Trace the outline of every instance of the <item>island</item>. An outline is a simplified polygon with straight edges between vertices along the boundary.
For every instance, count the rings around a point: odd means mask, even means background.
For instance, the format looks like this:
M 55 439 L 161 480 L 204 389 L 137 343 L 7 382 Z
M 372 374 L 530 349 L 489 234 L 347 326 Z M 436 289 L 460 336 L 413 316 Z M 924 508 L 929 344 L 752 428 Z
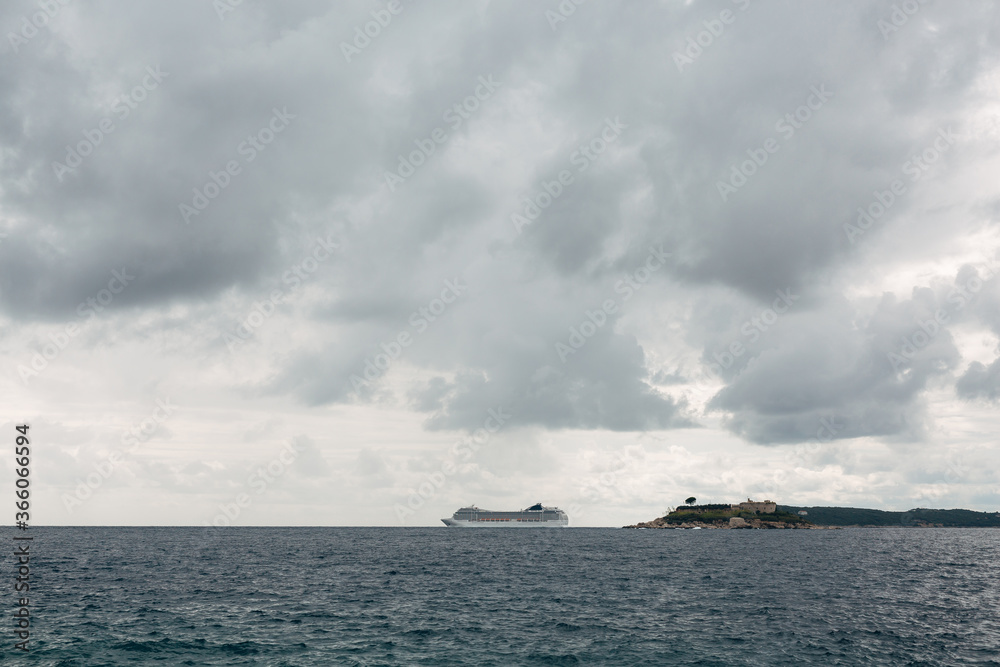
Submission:
M 1000 528 L 1000 512 L 983 512 L 964 509 L 940 509 L 916 508 L 905 511 L 891 511 L 871 509 L 842 507 L 806 507 L 778 506 L 778 510 L 806 516 L 815 524 L 820 525 L 847 527 L 896 527 L 919 528 L 944 527 L 979 527 Z
M 937 509 L 917 508 L 902 512 L 859 508 L 782 506 L 770 500 L 756 501 L 751 499 L 735 504 L 709 504 L 697 505 L 695 497 L 690 497 L 680 506 L 653 520 L 622 527 L 633 529 L 836 529 L 846 527 L 895 527 L 918 528 L 941 527 L 1000 527 L 1000 512 L 983 512 L 961 509 Z

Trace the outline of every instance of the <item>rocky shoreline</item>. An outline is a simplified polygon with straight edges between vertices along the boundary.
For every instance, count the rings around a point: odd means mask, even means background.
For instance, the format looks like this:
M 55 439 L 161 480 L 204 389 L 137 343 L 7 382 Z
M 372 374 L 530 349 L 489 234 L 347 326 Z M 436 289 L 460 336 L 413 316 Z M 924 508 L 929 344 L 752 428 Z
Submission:
M 835 530 L 841 528 L 836 526 L 820 526 L 809 523 L 800 523 L 792 524 L 780 521 L 769 521 L 761 519 L 753 518 L 732 525 L 730 521 L 694 521 L 678 523 L 668 523 L 664 516 L 651 521 L 643 522 L 633 525 L 623 526 L 624 529 L 692 529 L 696 528 L 707 529 L 743 530 L 748 529 L 790 529 Z
M 649 521 L 622 527 L 632 529 L 827 529 L 879 527 L 932 528 L 934 527 L 1000 528 L 1000 512 L 989 512 L 961 509 L 940 509 L 916 508 L 904 512 L 844 507 L 810 507 L 782 506 L 770 500 L 728 503 L 697 504 L 694 496 L 685 499 L 684 504 L 669 510 L 666 515 Z

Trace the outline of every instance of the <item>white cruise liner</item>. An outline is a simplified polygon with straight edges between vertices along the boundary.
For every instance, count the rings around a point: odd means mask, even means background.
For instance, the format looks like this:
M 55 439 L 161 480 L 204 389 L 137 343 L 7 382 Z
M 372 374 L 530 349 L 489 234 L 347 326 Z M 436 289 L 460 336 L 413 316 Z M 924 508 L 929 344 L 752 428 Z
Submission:
M 569 525 L 569 520 L 566 512 L 554 507 L 543 507 L 541 503 L 537 503 L 526 509 L 518 511 L 496 511 L 481 509 L 474 506 L 462 508 L 455 512 L 451 518 L 442 519 L 446 526 L 453 527 L 500 527 L 523 528 L 548 527 L 565 527 Z

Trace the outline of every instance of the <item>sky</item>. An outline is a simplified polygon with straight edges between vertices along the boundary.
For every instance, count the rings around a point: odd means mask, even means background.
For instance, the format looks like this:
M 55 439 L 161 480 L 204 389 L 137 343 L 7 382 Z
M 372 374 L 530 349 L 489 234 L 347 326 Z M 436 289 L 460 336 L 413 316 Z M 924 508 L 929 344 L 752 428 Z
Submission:
M 1000 502 L 1000 179 L 1000 8 L 991 2 L 788 2 L 757 0 L 689 2 L 288 1 L 75 2 L 49 0 L 0 4 L 0 436 L 14 445 L 17 425 L 29 425 L 32 522 L 47 525 L 344 525 L 433 526 L 463 505 L 515 510 L 539 502 L 564 508 L 576 526 L 619 526 L 653 518 L 692 495 L 708 503 L 770 498 L 782 504 L 881 508 L 954 507 L 996 511 Z M 0 459 L 3 480 L 16 480 L 14 454 Z

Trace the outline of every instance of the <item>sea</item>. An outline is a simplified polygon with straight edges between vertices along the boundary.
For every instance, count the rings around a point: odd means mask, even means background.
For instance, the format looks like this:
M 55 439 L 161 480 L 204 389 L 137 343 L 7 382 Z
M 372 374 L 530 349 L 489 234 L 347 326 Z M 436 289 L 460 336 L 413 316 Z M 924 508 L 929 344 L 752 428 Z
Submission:
M 1000 665 L 1000 529 L 849 528 L 838 530 L 694 530 L 378 528 L 30 528 L 26 532 L 3 528 L 0 539 L 30 535 L 29 651 L 16 650 L 15 617 L 7 613 L 0 661 L 5 665 L 350 665 L 354 666 L 669 665 Z M 8 555 L 4 608 L 16 610 L 12 557 Z

